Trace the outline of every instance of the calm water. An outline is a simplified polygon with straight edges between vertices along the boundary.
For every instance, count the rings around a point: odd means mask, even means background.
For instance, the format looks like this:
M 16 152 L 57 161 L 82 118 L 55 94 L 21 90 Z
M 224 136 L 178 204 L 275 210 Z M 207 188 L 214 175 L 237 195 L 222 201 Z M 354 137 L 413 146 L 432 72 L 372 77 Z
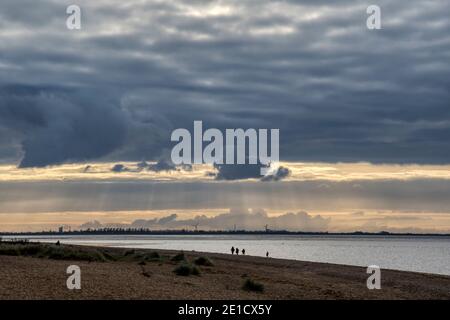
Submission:
M 59 240 L 63 243 L 114 247 L 135 248 L 146 248 L 229 253 L 232 246 L 241 249 L 245 248 L 247 255 L 264 256 L 268 250 L 271 257 L 362 266 L 377 265 L 382 268 L 432 273 L 450 275 L 450 237 L 417 237 L 395 236 L 380 237 L 376 236 L 332 236 L 262 235 L 179 235 L 112 236 L 76 236 L 28 237 L 31 241 L 52 242 Z

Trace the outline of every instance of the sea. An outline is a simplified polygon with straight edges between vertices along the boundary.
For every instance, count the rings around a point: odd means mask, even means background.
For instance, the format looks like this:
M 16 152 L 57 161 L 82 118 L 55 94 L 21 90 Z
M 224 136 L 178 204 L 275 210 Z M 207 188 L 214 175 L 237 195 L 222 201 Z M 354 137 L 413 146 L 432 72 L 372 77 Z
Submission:
M 66 235 L 44 236 L 20 236 L 21 240 L 26 238 L 32 241 L 55 243 L 58 239 L 61 243 L 109 247 L 132 248 L 163 249 L 204 252 L 225 253 L 231 254 L 231 247 L 245 249 L 245 254 L 253 256 L 266 256 L 267 251 L 270 258 L 277 258 L 360 266 L 366 267 L 372 265 L 378 266 L 382 269 L 390 269 L 447 275 L 450 275 L 450 236 L 400 236 L 388 235 L 384 236 L 362 235 L 342 235 L 336 236 L 324 235 L 203 235 L 193 234 L 195 235 Z

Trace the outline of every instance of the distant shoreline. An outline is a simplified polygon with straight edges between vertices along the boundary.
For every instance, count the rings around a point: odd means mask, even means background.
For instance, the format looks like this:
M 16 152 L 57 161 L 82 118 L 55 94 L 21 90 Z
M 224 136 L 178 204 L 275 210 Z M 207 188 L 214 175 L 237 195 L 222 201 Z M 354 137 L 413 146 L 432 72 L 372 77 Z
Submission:
M 129 229 L 122 229 L 110 228 L 112 229 L 90 230 L 85 230 L 63 231 L 64 232 L 54 231 L 28 232 L 0 232 L 0 236 L 46 236 L 69 235 L 307 235 L 330 236 L 401 236 L 424 237 L 450 237 L 450 233 L 395 233 L 384 231 L 374 233 L 370 232 L 364 232 L 358 231 L 345 233 L 327 232 L 313 232 L 291 231 L 280 230 L 258 231 L 250 231 L 244 230 L 228 231 L 224 230 L 212 231 L 200 230 L 196 231 L 188 230 L 151 230 Z
M 146 248 L 176 250 L 192 250 L 219 253 L 229 253 L 232 246 L 246 249 L 246 253 L 256 256 L 265 257 L 267 250 L 272 257 L 302 261 L 311 261 L 361 266 L 367 266 L 373 264 L 396 270 L 450 275 L 450 270 L 444 260 L 448 258 L 448 252 L 439 250 L 447 247 L 450 242 L 450 236 L 365 235 L 310 235 L 255 233 L 237 233 L 207 234 L 191 232 L 192 233 L 160 233 L 156 234 L 130 233 L 93 233 L 85 234 L 63 233 L 55 233 L 44 235 L 14 235 L 1 237 L 5 242 L 22 240 L 31 242 L 52 243 L 59 241 L 66 244 L 91 246 L 133 248 Z

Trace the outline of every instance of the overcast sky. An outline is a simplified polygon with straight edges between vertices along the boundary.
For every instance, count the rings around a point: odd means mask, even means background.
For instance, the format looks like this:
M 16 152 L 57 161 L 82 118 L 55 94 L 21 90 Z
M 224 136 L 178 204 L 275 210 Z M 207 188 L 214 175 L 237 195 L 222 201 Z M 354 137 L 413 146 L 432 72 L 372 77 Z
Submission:
M 450 44 L 449 1 L 375 1 L 382 8 L 382 30 L 366 29 L 366 7 L 374 1 L 270 1 L 266 0 L 212 1 L 187 0 L 143 1 L 127 4 L 120 1 L 78 1 L 82 11 L 82 29 L 73 31 L 66 29 L 66 7 L 71 1 L 3 0 L 0 7 L 0 161 L 18 163 L 24 166 L 41 166 L 58 163 L 101 159 L 128 160 L 157 159 L 170 144 L 170 133 L 175 127 L 191 128 L 194 120 L 203 120 L 206 127 L 281 128 L 281 156 L 283 160 L 346 161 L 362 161 L 400 163 L 448 163 L 450 158 Z
M 440 220 L 439 215 L 448 211 L 450 148 L 450 1 L 326 0 L 285 1 L 253 0 L 202 1 L 198 0 L 161 0 L 125 2 L 118 0 L 77 0 L 82 12 L 81 30 L 67 30 L 66 25 L 68 0 L 2 0 L 0 5 L 0 222 L 17 227 L 21 222 L 10 215 L 65 211 L 196 209 L 223 210 L 239 206 L 246 215 L 248 208 L 258 205 L 303 223 L 315 218 L 301 212 L 345 211 L 353 219 L 352 213 L 360 210 L 433 213 L 433 223 L 422 228 L 428 230 L 450 230 L 450 223 Z M 171 147 L 170 134 L 176 128 L 192 129 L 194 120 L 202 120 L 205 128 L 279 128 L 283 167 L 267 180 L 259 181 L 259 170 L 250 167 L 174 168 L 166 160 Z M 381 7 L 382 30 L 367 30 L 367 7 L 373 3 Z M 378 227 L 420 228 L 422 220 L 406 219 L 399 225 L 382 224 Z M 333 225 L 333 217 L 315 219 L 323 229 Z M 405 167 L 382 167 L 380 163 L 409 165 Z M 113 222 L 133 222 L 124 216 Z M 77 223 L 88 218 L 77 215 Z M 349 162 L 349 168 L 336 162 Z M 265 210 L 260 219 L 267 221 Z M 62 184 L 65 179 L 77 181 Z M 446 165 L 439 169 L 430 165 Z M 362 169 L 356 162 L 365 162 Z M 219 220 L 207 220 L 215 225 Z

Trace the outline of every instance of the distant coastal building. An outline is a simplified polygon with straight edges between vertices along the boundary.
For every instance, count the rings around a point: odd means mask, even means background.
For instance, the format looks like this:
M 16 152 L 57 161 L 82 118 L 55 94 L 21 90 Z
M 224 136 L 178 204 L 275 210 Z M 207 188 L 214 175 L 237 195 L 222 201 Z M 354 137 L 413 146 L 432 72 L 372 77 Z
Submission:
M 58 229 L 59 234 L 60 233 L 63 233 L 64 229 L 63 225 L 62 227 L 61 225 Z

